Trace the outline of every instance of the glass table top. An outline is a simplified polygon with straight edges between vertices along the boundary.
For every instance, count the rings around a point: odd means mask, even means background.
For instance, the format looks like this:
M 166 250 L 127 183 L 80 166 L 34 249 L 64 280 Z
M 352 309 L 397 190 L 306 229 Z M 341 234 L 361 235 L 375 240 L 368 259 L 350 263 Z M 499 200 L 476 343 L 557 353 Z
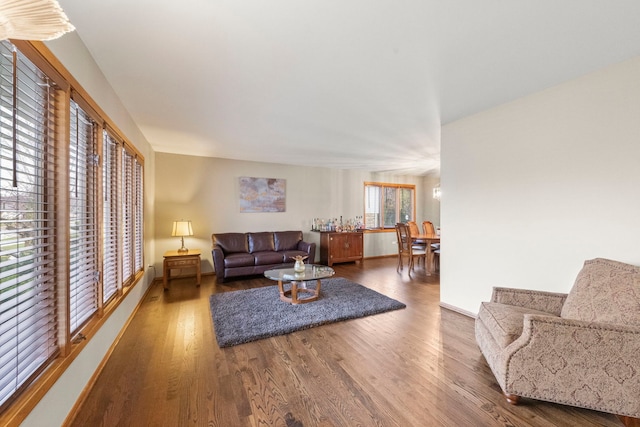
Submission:
M 292 268 L 279 268 L 265 271 L 264 276 L 272 280 L 283 281 L 301 281 L 319 279 L 327 278 L 332 276 L 336 273 L 330 266 L 305 264 L 305 272 L 297 272 Z

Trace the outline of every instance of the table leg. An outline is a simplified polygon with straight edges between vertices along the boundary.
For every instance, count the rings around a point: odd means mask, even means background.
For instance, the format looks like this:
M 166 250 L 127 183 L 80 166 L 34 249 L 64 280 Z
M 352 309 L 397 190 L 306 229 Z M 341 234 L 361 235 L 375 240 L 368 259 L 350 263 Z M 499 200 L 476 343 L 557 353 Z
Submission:
M 197 287 L 200 287 L 201 281 L 201 264 L 202 263 L 198 262 L 196 268 L 197 283 Z
M 431 243 L 427 240 L 426 251 L 426 261 L 425 263 L 426 275 L 431 275 L 432 267 L 432 254 L 433 256 Z
M 304 281 L 294 281 L 290 282 L 291 287 L 288 291 L 284 289 L 284 284 L 282 280 L 278 280 L 278 286 L 281 300 L 293 304 L 300 304 L 315 301 L 319 298 L 321 286 L 321 280 L 317 278 L 317 285 L 315 290 L 307 288 Z M 299 299 L 298 296 L 301 294 L 312 294 L 311 297 Z M 298 284 L 301 284 L 299 289 Z
M 167 267 L 167 260 L 165 259 L 163 263 L 163 289 L 166 290 L 168 289 L 168 279 L 169 271 L 170 271 Z
M 288 300 L 286 296 L 285 297 L 285 292 L 282 280 L 278 280 L 278 286 L 280 295 L 280 299 L 286 302 L 288 302 Z

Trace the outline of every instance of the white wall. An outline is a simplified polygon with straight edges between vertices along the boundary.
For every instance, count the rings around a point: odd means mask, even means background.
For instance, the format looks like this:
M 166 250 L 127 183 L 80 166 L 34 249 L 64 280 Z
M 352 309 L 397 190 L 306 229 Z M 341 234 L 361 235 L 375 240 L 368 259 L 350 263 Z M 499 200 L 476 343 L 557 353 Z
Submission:
M 179 239 L 170 237 L 172 221 L 179 219 L 191 219 L 195 236 L 185 239 L 185 247 L 203 250 L 203 272 L 213 272 L 211 252 L 211 234 L 215 232 L 235 232 L 289 230 L 302 230 L 305 240 L 319 244 L 319 234 L 310 232 L 313 217 L 338 219 L 341 214 L 346 219 L 363 215 L 365 181 L 416 184 L 417 218 L 423 218 L 424 195 L 422 178 L 414 176 L 398 176 L 360 171 L 298 166 L 157 153 L 156 158 L 156 251 L 155 264 L 159 276 L 162 272 L 162 254 L 167 250 L 176 250 L 180 245 Z M 243 176 L 286 179 L 286 213 L 239 213 L 239 179 Z M 397 254 L 395 233 L 366 233 L 364 240 L 365 244 L 364 257 Z M 315 257 L 319 258 L 319 248 Z
M 78 81 L 89 94 L 144 156 L 145 160 L 145 248 L 145 266 L 152 259 L 154 250 L 152 237 L 154 214 L 154 158 L 152 149 L 135 124 L 106 80 L 76 33 L 69 33 L 61 38 L 47 43 L 48 47 Z M 105 355 L 111 345 L 131 315 L 153 279 L 153 274 L 147 271 L 145 277 L 128 295 L 61 377 L 42 399 L 21 425 L 38 427 L 61 425 Z
M 442 245 L 441 302 L 471 313 L 477 313 L 480 302 L 490 299 L 492 285 L 568 292 L 585 259 L 603 257 L 640 265 L 640 76 L 640 58 L 635 58 L 502 106 L 444 126 L 442 134 Z

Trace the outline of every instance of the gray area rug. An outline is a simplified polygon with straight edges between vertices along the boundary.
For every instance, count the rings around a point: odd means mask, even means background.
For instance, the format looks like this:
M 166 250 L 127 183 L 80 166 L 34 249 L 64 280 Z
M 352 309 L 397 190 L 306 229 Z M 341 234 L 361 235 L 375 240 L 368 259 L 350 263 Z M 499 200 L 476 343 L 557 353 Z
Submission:
M 210 296 L 210 306 L 217 342 L 221 348 L 297 331 L 344 320 L 357 318 L 403 308 L 407 305 L 344 278 L 322 279 L 320 298 L 316 301 L 304 304 L 294 305 L 279 300 L 278 286 L 273 286 L 215 294 Z M 315 287 L 316 281 L 308 282 L 308 287 Z

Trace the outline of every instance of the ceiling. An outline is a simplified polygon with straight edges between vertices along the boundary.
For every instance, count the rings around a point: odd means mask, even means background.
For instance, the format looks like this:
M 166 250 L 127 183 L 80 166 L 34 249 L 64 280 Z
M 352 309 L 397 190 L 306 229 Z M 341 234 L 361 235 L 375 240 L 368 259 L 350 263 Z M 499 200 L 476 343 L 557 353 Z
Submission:
M 640 54 L 640 2 L 636 0 L 276 0 L 102 0 L 58 0 L 100 68 L 155 151 L 253 161 L 416 174 L 440 173 L 440 126 Z

